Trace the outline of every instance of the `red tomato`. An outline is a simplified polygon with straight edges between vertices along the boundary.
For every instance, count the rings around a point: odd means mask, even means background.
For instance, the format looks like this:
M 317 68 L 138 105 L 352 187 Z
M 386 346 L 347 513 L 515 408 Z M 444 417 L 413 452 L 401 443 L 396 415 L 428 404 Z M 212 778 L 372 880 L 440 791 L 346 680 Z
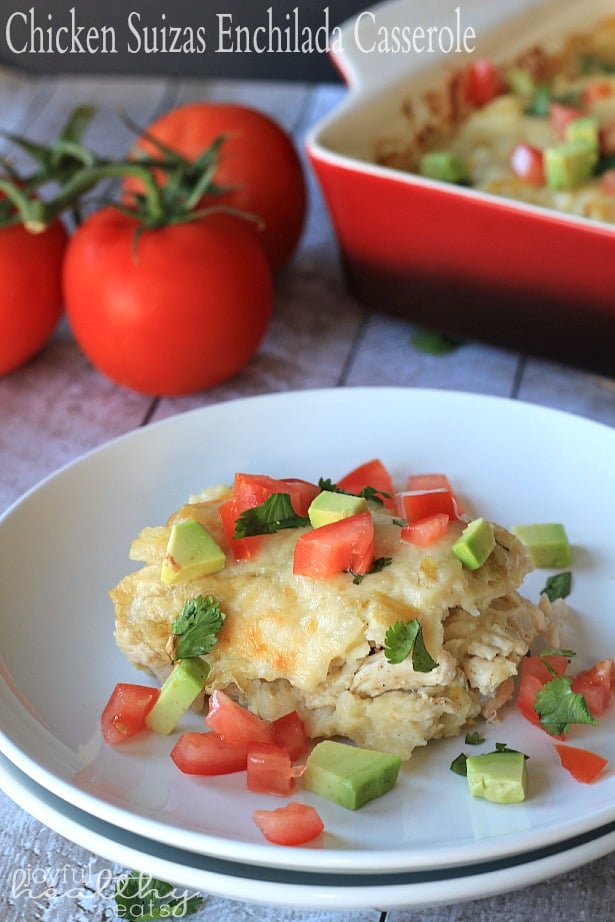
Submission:
M 446 535 L 449 524 L 449 516 L 445 513 L 437 513 L 408 524 L 401 529 L 401 539 L 406 542 L 419 546 L 424 547 L 434 543 Z
M 245 744 L 232 744 L 222 739 L 216 732 L 186 732 L 179 737 L 171 752 L 171 757 L 181 771 L 188 774 L 207 775 L 216 775 L 233 773 L 245 770 L 247 762 L 247 748 Z
M 368 572 L 373 561 L 374 554 L 373 541 L 374 537 L 373 520 L 370 512 L 364 512 L 300 534 L 295 545 L 293 568 L 293 574 L 325 580 L 338 573 L 349 571 L 358 574 L 364 574 Z
M 306 211 L 306 186 L 300 159 L 290 138 L 278 124 L 262 113 L 240 104 L 208 102 L 191 103 L 173 109 L 148 126 L 146 133 L 191 160 L 197 159 L 221 134 L 225 137 L 220 162 L 214 177 L 215 185 L 230 190 L 223 195 L 210 196 L 201 201 L 200 206 L 223 204 L 257 216 L 264 223 L 258 234 L 274 272 L 291 257 L 301 235 Z M 143 137 L 136 143 L 139 150 L 153 156 L 159 155 L 158 149 Z M 139 190 L 138 182 L 130 181 L 125 184 L 129 191 Z
M 0 295 L 0 375 L 13 371 L 30 359 L 42 348 L 58 322 L 62 312 L 62 262 L 68 238 L 63 225 L 58 220 L 41 233 L 30 232 L 20 224 L 0 228 L 0 277 L 2 281 Z
M 466 99 L 473 105 L 480 107 L 491 101 L 505 89 L 505 84 L 496 65 L 490 59 L 478 59 L 471 64 L 467 70 L 465 83 Z
M 561 103 L 551 102 L 549 113 L 551 123 L 558 137 L 563 140 L 565 138 L 566 128 L 570 122 L 582 117 L 586 114 L 583 109 L 566 105 Z
M 273 742 L 273 732 L 270 724 L 234 701 L 225 693 L 219 690 L 215 690 L 210 697 L 208 712 L 205 721 L 208 727 L 220 736 L 224 741 L 233 745 L 266 742 Z
M 262 545 L 265 536 L 261 535 L 250 536 L 245 538 L 234 538 L 235 524 L 242 510 L 234 497 L 221 504 L 218 508 L 218 512 L 229 547 L 237 560 L 253 559 L 258 553 Z
M 272 743 L 251 743 L 248 749 L 247 760 L 247 789 L 256 793 L 264 793 L 285 796 L 289 795 L 294 789 L 296 776 L 293 772 L 290 755 L 285 747 Z
M 244 221 L 223 214 L 142 232 L 136 240 L 137 221 L 110 206 L 95 213 L 76 230 L 66 251 L 63 277 L 66 309 L 76 339 L 92 363 L 115 382 L 140 392 L 161 395 L 174 395 L 206 389 L 236 374 L 251 359 L 267 328 L 272 310 L 273 288 L 270 271 L 261 249 Z
M 295 760 L 306 754 L 309 749 L 308 740 L 303 721 L 297 712 L 293 711 L 277 719 L 272 722 L 273 738 L 275 743 L 286 748 L 290 756 L 291 760 Z
M 276 844 L 293 846 L 303 844 L 316 838 L 324 829 L 324 825 L 317 811 L 312 806 L 292 802 L 275 810 L 255 810 L 252 818 L 268 840 Z
M 517 703 L 517 707 L 524 717 L 536 726 L 541 727 L 539 716 L 535 710 L 534 705 L 537 692 L 553 677 L 541 656 L 525 656 L 521 665 L 521 676 Z M 561 676 L 565 674 L 569 663 L 567 656 L 548 656 L 546 658 L 557 675 Z M 564 735 L 556 738 L 564 739 Z
M 542 150 L 529 144 L 519 143 L 513 150 L 510 161 L 511 168 L 514 174 L 521 180 L 530 184 L 541 186 L 545 184 L 544 158 Z
M 101 726 L 104 739 L 106 743 L 113 745 L 120 743 L 146 729 L 145 719 L 158 698 L 160 693 L 159 689 L 130 683 L 117 683 L 101 715 Z
M 594 103 L 609 97 L 613 94 L 613 86 L 611 82 L 607 81 L 599 81 L 587 85 L 583 91 L 582 97 L 585 104 L 590 106 Z
M 319 487 L 311 482 L 295 478 L 283 478 L 282 483 L 285 484 L 285 491 L 288 492 L 291 498 L 291 503 L 296 514 L 302 516 L 307 516 L 308 510 L 313 500 L 320 491 Z
M 372 487 L 385 494 L 392 495 L 394 490 L 391 475 L 380 459 L 373 459 L 352 470 L 336 483 L 339 488 L 353 494 L 359 494 L 365 487 Z M 392 498 L 382 497 L 385 505 L 392 508 Z
M 572 684 L 572 690 L 583 695 L 594 719 L 603 716 L 611 706 L 615 690 L 615 664 L 612 659 L 606 659 L 597 663 L 592 667 L 577 674 L 574 678 Z
M 440 473 L 426 473 L 422 474 L 412 474 L 407 477 L 406 490 L 429 490 L 442 488 L 452 491 L 452 487 L 447 475 Z
M 410 523 L 417 521 L 436 514 L 442 513 L 452 520 L 458 517 L 458 508 L 455 497 L 450 489 L 437 488 L 432 490 L 422 490 L 408 491 L 396 494 L 396 502 L 399 513 Z
M 459 516 L 463 514 L 463 507 L 459 498 L 454 492 L 451 483 L 446 475 L 441 473 L 410 474 L 407 479 L 406 490 L 410 491 L 419 490 L 431 490 L 440 488 L 449 490 L 455 499 L 457 510 Z
M 555 747 L 559 755 L 562 766 L 578 781 L 584 783 L 592 783 L 608 763 L 608 760 L 590 751 L 566 745 L 556 744 Z
M 289 493 L 291 504 L 297 515 L 305 516 L 311 502 L 319 491 L 319 487 L 304 480 L 290 478 L 278 479 L 263 475 L 236 473 L 234 480 L 233 494 L 240 511 L 260 505 L 273 493 Z

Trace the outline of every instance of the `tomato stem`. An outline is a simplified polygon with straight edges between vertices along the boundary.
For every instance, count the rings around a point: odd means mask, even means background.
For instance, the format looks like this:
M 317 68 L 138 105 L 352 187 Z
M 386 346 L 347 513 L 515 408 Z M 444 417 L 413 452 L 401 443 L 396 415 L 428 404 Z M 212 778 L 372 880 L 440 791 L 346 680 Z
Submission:
M 12 133 L 4 135 L 35 161 L 37 168 L 28 176 L 20 176 L 5 158 L 4 163 L 4 177 L 0 176 L 0 194 L 4 195 L 5 205 L 0 200 L 0 227 L 21 223 L 31 232 L 41 232 L 69 209 L 74 215 L 80 213 L 84 197 L 103 181 L 131 177 L 137 181 L 138 192 L 133 192 L 128 199 L 106 202 L 132 215 L 142 228 L 153 228 L 197 219 L 201 214 L 196 210 L 204 196 L 214 196 L 226 191 L 215 184 L 215 176 L 225 138 L 221 135 L 195 160 L 189 160 L 179 153 L 151 138 L 161 155 L 154 157 L 133 157 L 117 160 L 100 158 L 82 143 L 81 137 L 95 112 L 90 106 L 79 106 L 72 113 L 56 140 L 49 147 Z M 52 182 L 57 188 L 54 195 L 42 195 L 41 190 Z M 241 214 L 246 218 L 254 220 L 254 216 Z

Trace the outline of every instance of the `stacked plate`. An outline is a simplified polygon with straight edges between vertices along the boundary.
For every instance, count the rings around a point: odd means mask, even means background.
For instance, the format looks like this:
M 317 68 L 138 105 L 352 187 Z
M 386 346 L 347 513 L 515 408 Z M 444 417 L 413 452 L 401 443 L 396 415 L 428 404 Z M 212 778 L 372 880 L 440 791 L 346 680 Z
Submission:
M 487 749 L 502 741 L 529 754 L 529 795 L 523 804 L 500 806 L 469 797 L 464 779 L 450 772 L 450 762 L 464 747 L 463 738 L 437 742 L 417 752 L 403 768 L 396 790 L 353 813 L 299 789 L 295 797 L 316 806 L 325 823 L 325 835 L 311 847 L 283 848 L 267 844 L 252 821 L 253 809 L 280 806 L 279 799 L 248 793 L 243 774 L 205 779 L 180 774 L 169 757 L 172 740 L 145 734 L 120 747 L 105 747 L 99 731 L 99 715 L 116 681 L 148 681 L 119 654 L 113 640 L 113 614 L 107 591 L 127 572 L 129 543 L 144 525 L 160 523 L 193 493 L 210 484 L 230 481 L 236 469 L 309 479 L 339 475 L 378 455 L 400 481 L 408 470 L 445 470 L 469 508 L 506 525 L 536 521 L 563 521 L 574 548 L 573 589 L 562 645 L 575 650 L 579 669 L 615 652 L 612 522 L 615 518 L 615 431 L 585 419 L 519 402 L 452 392 L 380 388 L 309 391 L 245 399 L 176 416 L 115 441 L 71 464 L 27 494 L 0 519 L 0 576 L 2 615 L 0 622 L 0 774 L 3 790 L 44 823 L 93 852 L 184 886 L 250 902 L 341 909 L 410 907 L 486 896 L 539 881 L 605 854 L 615 848 L 615 776 L 609 767 L 593 785 L 578 784 L 562 768 L 549 738 L 509 708 L 498 725 L 481 727 Z M 597 728 L 577 729 L 569 742 L 598 751 L 615 764 L 615 728 L 612 714 Z M 547 574 L 531 573 L 522 591 L 536 599 Z M 181 728 L 202 729 L 202 718 L 190 715 Z

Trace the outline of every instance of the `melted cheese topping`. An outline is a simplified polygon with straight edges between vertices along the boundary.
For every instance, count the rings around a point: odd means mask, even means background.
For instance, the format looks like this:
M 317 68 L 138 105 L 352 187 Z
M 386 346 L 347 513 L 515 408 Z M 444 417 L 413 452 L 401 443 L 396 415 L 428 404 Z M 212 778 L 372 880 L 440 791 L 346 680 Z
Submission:
M 511 679 L 535 635 L 551 627 L 551 616 L 515 592 L 531 566 L 526 551 L 515 537 L 495 525 L 497 545 L 483 566 L 473 572 L 464 567 L 450 549 L 465 523 L 451 523 L 447 536 L 425 550 L 404 542 L 391 515 L 374 507 L 375 556 L 391 557 L 391 565 L 367 575 L 357 584 L 347 572 L 322 581 L 292 574 L 294 544 L 303 529 L 288 529 L 266 537 L 255 559 L 235 562 L 226 542 L 217 509 L 226 496 L 217 491 L 211 500 L 184 505 L 165 526 L 145 528 L 132 544 L 131 557 L 145 564 L 125 577 L 110 593 L 115 609 L 117 644 L 134 664 L 155 674 L 162 682 L 171 668 L 165 649 L 172 623 L 187 599 L 212 594 L 227 616 L 208 661 L 212 665 L 205 692 L 221 688 L 269 720 L 298 709 L 311 736 L 347 736 L 361 745 L 397 752 L 407 759 L 413 748 L 435 737 L 452 734 L 481 713 L 491 717 L 512 691 Z M 223 570 L 198 579 L 169 586 L 160 581 L 160 572 L 172 522 L 187 517 L 199 519 L 229 556 Z M 383 651 L 387 629 L 398 621 L 419 619 L 426 647 L 439 666 L 430 673 L 415 672 L 410 659 L 392 666 Z
M 427 151 L 449 151 L 457 156 L 467 173 L 469 185 L 481 191 L 564 213 L 615 224 L 615 194 L 602 186 L 598 175 L 592 176 L 574 188 L 565 190 L 550 188 L 548 184 L 533 184 L 515 175 L 510 164 L 511 154 L 518 144 L 524 143 L 543 151 L 561 141 L 548 116 L 529 115 L 527 109 L 532 97 L 505 92 L 480 108 L 473 108 L 466 98 L 464 71 L 456 71 L 448 76 L 444 89 L 433 89 L 419 97 L 405 97 L 397 124 L 392 125 L 390 134 L 375 140 L 375 162 L 410 172 L 420 172 L 421 155 Z M 522 71 L 535 87 L 548 87 L 553 100 L 576 108 L 597 120 L 602 156 L 615 160 L 615 16 L 599 21 L 588 33 L 571 36 L 557 52 L 538 46 L 531 47 L 517 59 L 499 67 L 502 76 L 515 69 Z
M 615 224 L 615 196 L 602 188 L 599 176 L 593 177 L 571 190 L 552 189 L 547 185 L 534 185 L 515 176 L 510 165 L 511 155 L 518 144 L 525 143 L 543 150 L 558 143 L 559 139 L 549 118 L 538 117 L 526 114 L 527 99 L 516 95 L 505 94 L 472 113 L 446 143 L 435 148 L 450 150 L 460 158 L 468 172 L 470 184 L 477 189 L 563 212 Z M 615 125 L 615 77 L 602 75 L 598 77 L 571 80 L 562 78 L 556 85 L 558 95 L 577 94 L 593 83 L 612 85 L 612 95 L 596 101 L 587 110 L 602 126 Z

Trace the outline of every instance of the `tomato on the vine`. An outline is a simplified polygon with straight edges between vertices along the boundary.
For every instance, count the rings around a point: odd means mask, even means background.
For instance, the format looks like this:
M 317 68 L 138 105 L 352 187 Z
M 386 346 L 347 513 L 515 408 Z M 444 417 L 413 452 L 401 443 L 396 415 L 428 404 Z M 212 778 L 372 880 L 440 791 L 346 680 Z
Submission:
M 266 331 L 272 311 L 273 287 L 270 267 L 259 243 L 243 219 L 220 213 L 155 228 L 142 227 L 137 219 L 113 207 L 105 207 L 88 217 L 75 232 L 66 251 L 63 276 L 65 307 L 76 340 L 93 365 L 117 383 L 142 393 L 168 396 L 193 392 L 213 386 L 237 373 L 254 354 Z
M 67 241 L 67 233 L 60 221 L 56 220 L 41 232 L 31 232 L 21 223 L 0 227 L 0 277 L 2 281 L 0 292 L 0 374 L 5 374 L 18 368 L 40 351 L 59 321 L 62 311 L 62 263 Z
M 190 160 L 196 159 L 220 137 L 224 136 L 219 162 L 213 177 L 214 185 L 229 190 L 220 195 L 208 196 L 202 204 L 220 204 L 245 211 L 259 218 L 263 222 L 258 234 L 274 272 L 285 264 L 295 249 L 302 231 L 306 209 L 306 185 L 301 161 L 290 137 L 277 123 L 263 113 L 244 105 L 208 101 L 190 103 L 173 109 L 150 124 L 135 146 L 138 151 L 154 157 L 161 151 L 144 136 L 152 137 Z M 138 179 L 131 177 L 124 184 L 125 191 L 133 191 L 141 189 Z

